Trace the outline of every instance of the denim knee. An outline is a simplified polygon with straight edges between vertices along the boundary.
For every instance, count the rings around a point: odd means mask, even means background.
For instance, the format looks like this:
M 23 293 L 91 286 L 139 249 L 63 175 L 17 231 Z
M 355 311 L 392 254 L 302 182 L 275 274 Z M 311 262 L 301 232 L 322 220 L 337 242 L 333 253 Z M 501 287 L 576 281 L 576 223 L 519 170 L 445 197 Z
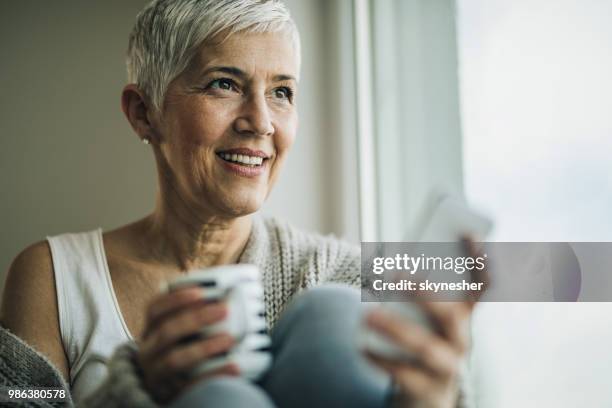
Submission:
M 274 404 L 267 394 L 258 386 L 240 377 L 219 376 L 205 380 L 195 385 L 180 396 L 168 407 L 173 408 L 186 408 L 190 407 L 211 408 L 216 408 L 220 407 L 229 408 L 240 408 L 244 407 L 263 408 L 275 408 Z
M 356 344 L 356 336 L 363 310 L 358 289 L 341 285 L 326 285 L 311 289 L 298 295 L 283 314 L 272 332 L 274 359 L 273 367 L 264 380 L 264 387 L 279 406 L 304 407 L 320 406 L 337 407 L 383 407 L 389 387 L 389 380 L 383 373 L 376 370 L 366 362 Z
M 348 285 L 334 284 L 329 284 L 306 290 L 295 296 L 284 311 L 272 332 L 273 347 L 284 342 L 284 338 L 291 334 L 316 331 L 321 334 L 344 333 L 351 331 L 357 324 L 362 315 L 362 307 L 359 290 Z
M 348 314 L 354 315 L 359 314 L 361 308 L 360 293 L 359 289 L 347 285 L 337 284 L 327 284 L 309 289 L 297 295 L 293 302 L 289 304 L 286 313 L 293 313 L 307 314 L 310 318 L 314 315 L 328 318 L 333 315 L 340 313 L 346 318 Z

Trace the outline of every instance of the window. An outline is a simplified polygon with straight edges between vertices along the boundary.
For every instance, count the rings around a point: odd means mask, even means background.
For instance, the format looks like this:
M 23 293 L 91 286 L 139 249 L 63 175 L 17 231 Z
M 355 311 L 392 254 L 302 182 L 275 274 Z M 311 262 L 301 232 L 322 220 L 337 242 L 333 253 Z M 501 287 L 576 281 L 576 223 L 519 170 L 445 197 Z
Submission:
M 369 2 L 371 23 L 372 98 L 376 191 L 376 238 L 386 241 L 402 241 L 419 213 L 428 191 L 434 187 L 462 195 L 463 191 L 457 67 L 457 56 L 454 17 L 454 5 L 452 1 L 410 0 L 378 0 Z
M 369 210 L 374 221 L 375 238 L 382 241 L 403 240 L 418 211 L 418 206 L 429 189 L 437 186 L 464 195 L 471 204 L 492 216 L 496 223 L 491 241 L 612 241 L 612 116 L 609 111 L 612 104 L 612 29 L 609 23 L 612 1 L 582 0 L 354 0 L 367 13 L 370 26 L 369 42 L 357 41 L 370 55 L 371 140 L 374 160 L 371 172 L 376 200 Z M 612 332 L 608 321 L 612 306 L 606 303 L 484 303 L 478 306 L 473 322 L 474 350 L 471 359 L 476 404 L 481 407 L 552 406 L 564 407 L 612 405 L 612 377 L 608 373 L 612 358 L 609 348 Z
M 612 162 L 609 157 L 612 147 L 612 116 L 608 113 L 612 102 L 612 81 L 608 78 L 612 68 L 612 33 L 607 16 L 612 14 L 612 2 L 568 0 L 458 0 L 458 39 L 460 60 L 465 181 L 466 197 L 493 215 L 496 223 L 493 241 L 612 241 Z M 473 363 L 479 406 L 513 407 L 520 406 L 609 406 L 612 402 L 610 375 L 612 330 L 608 322 L 612 305 L 605 303 L 581 303 L 499 304 L 482 304 L 475 315 Z

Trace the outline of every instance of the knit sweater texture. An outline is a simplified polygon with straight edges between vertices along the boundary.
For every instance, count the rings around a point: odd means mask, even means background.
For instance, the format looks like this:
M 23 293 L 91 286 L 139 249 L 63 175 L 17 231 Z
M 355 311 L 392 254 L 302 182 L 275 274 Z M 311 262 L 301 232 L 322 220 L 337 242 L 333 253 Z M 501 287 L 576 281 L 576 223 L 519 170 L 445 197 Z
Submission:
M 333 237 L 309 233 L 294 228 L 287 223 L 273 218 L 263 219 L 255 216 L 251 236 L 238 262 L 257 265 L 261 269 L 268 328 L 272 328 L 289 300 L 297 293 L 305 289 L 324 283 L 343 283 L 358 287 L 360 283 L 360 248 Z

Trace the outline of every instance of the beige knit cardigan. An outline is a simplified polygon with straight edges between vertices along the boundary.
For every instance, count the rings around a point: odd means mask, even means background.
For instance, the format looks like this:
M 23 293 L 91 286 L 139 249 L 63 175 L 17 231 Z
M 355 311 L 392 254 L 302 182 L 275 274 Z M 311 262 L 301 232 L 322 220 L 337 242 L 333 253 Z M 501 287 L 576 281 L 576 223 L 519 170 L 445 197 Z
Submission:
M 309 233 L 291 227 L 288 223 L 272 218 L 263 219 L 255 216 L 251 236 L 243 253 L 238 262 L 258 265 L 263 274 L 262 279 L 267 320 L 269 329 L 275 324 L 280 314 L 291 297 L 300 291 L 319 284 L 332 282 L 343 283 L 359 287 L 360 283 L 360 248 L 333 237 Z

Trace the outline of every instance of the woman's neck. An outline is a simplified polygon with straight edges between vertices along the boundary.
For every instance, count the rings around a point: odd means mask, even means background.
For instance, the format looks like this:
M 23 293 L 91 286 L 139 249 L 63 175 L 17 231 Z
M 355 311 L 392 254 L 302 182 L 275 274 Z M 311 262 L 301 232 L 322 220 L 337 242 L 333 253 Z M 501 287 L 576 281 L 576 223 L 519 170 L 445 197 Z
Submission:
M 251 232 L 252 220 L 250 216 L 246 216 L 230 218 L 191 210 L 180 200 L 175 201 L 159 196 L 157 202 L 155 211 L 149 216 L 143 220 L 150 256 L 164 264 L 173 265 L 183 272 L 200 268 L 237 262 L 246 245 Z

